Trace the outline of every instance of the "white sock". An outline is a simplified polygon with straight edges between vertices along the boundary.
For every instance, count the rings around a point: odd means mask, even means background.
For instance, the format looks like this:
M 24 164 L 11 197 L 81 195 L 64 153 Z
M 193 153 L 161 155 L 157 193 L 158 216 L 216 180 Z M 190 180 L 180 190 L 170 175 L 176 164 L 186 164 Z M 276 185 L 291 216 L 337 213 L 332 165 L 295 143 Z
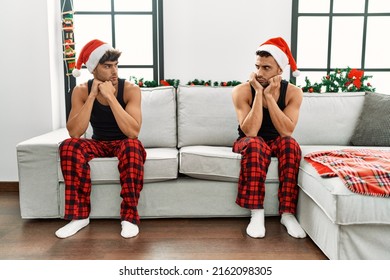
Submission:
M 127 221 L 122 221 L 121 223 L 122 227 L 121 236 L 125 238 L 129 238 L 134 237 L 139 234 L 139 229 L 137 225 L 129 222 Z
M 306 233 L 305 232 L 302 228 L 298 222 L 296 218 L 293 214 L 289 213 L 283 213 L 281 216 L 281 224 L 283 224 L 286 228 L 289 235 L 296 238 L 304 238 L 306 237 Z
M 73 235 L 83 228 L 86 227 L 89 223 L 89 218 L 87 218 L 85 219 L 77 220 L 73 220 L 63 227 L 59 229 L 55 232 L 55 235 L 59 238 L 65 238 L 69 237 Z
M 251 217 L 249 225 L 247 227 L 246 231 L 249 236 L 253 238 L 263 238 L 265 235 L 264 216 L 264 209 L 255 209 L 251 210 Z

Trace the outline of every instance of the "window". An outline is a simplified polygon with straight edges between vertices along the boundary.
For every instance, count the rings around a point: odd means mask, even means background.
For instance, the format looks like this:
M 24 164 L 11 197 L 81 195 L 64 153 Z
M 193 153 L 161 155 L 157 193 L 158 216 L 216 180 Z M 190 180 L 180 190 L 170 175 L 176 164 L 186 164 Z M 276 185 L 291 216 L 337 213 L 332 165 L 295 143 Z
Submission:
M 73 29 L 67 34 L 63 31 L 63 41 L 71 35 L 74 42 L 73 48 L 76 54 L 76 60 L 82 47 L 89 41 L 93 39 L 99 39 L 108 43 L 122 52 L 119 62 L 119 77 L 129 79 L 133 76 L 147 80 L 153 80 L 158 81 L 163 79 L 163 55 L 162 0 L 61 0 L 62 14 L 72 11 Z M 67 115 L 69 114 L 70 106 L 70 93 L 75 85 L 86 81 L 93 77 L 84 66 L 81 70 L 81 76 L 76 79 L 71 74 L 66 62 L 65 63 L 65 84 Z
M 364 70 L 366 75 L 372 75 L 371 82 L 378 92 L 390 92 L 388 81 L 390 77 L 390 55 L 387 47 L 385 30 L 390 29 L 390 2 L 379 0 L 293 0 L 292 29 L 292 37 L 291 48 L 301 74 L 296 80 L 296 85 L 304 85 L 306 76 L 313 82 L 320 81 L 322 77 L 338 68 L 344 69 L 348 67 Z

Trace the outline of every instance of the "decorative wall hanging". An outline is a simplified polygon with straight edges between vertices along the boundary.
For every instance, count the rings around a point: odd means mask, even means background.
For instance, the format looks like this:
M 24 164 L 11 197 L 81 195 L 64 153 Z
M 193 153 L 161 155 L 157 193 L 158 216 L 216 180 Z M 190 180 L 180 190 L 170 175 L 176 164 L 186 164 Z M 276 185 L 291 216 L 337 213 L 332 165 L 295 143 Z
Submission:
M 73 22 L 73 11 L 63 11 L 62 14 L 62 24 L 63 46 L 63 56 L 65 64 L 66 71 L 66 75 L 68 76 L 72 74 L 72 70 L 74 69 L 76 61 L 75 57 L 76 55 L 74 48 L 75 42 L 74 43 Z

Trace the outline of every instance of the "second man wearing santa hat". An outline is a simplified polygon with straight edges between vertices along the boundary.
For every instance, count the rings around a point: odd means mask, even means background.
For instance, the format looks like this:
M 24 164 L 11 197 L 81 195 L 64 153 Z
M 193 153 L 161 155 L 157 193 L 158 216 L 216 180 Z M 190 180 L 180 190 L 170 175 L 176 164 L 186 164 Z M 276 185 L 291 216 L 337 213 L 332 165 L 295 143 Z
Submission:
M 254 238 L 261 238 L 265 237 L 264 212 L 265 182 L 269 165 L 273 156 L 277 157 L 278 161 L 279 181 L 279 212 L 281 216 L 281 223 L 286 227 L 289 234 L 296 238 L 304 238 L 306 235 L 294 215 L 296 211 L 298 193 L 297 178 L 301 156 L 301 150 L 299 144 L 291 136 L 296 126 L 303 97 L 301 89 L 283 80 L 281 74 L 286 66 L 290 65 L 294 76 L 299 75 L 295 61 L 286 42 L 281 37 L 271 39 L 260 45 L 256 52 L 255 71 L 251 74 L 248 82 L 236 86 L 233 90 L 233 100 L 239 124 L 238 129 L 239 135 L 233 146 L 233 151 L 241 154 L 241 165 L 236 202 L 240 206 L 251 210 L 251 219 L 246 231 L 248 235 Z

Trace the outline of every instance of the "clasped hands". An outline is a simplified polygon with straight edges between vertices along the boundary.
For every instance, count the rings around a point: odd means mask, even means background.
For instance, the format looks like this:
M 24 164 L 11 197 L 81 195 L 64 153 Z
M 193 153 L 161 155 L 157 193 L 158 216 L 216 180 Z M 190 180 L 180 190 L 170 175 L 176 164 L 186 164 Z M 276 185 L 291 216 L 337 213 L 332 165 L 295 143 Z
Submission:
M 111 81 L 103 81 L 105 82 L 95 79 L 94 79 L 91 90 L 91 94 L 95 94 L 95 98 L 98 94 L 101 94 L 105 99 L 109 99 L 109 98 L 114 96 L 116 90 Z

